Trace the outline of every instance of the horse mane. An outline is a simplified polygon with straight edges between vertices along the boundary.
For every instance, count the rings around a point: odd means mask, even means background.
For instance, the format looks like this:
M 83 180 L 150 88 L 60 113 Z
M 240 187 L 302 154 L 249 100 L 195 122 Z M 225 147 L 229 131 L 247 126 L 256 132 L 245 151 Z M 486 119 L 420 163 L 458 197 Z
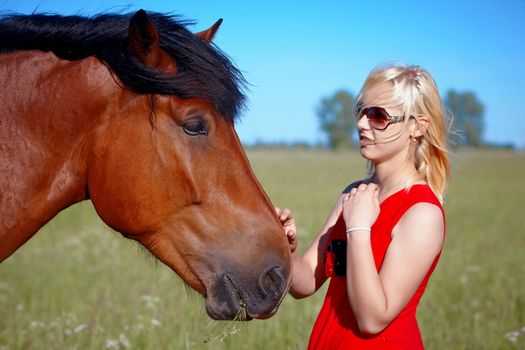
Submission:
M 181 98 L 201 97 L 211 101 L 221 115 L 233 122 L 245 107 L 245 94 L 246 82 L 242 74 L 224 53 L 212 43 L 207 42 L 191 33 L 186 27 L 194 22 L 182 20 L 177 16 L 157 13 L 148 13 L 148 17 L 155 25 L 159 34 L 161 48 L 171 55 L 177 63 L 177 74 L 173 76 L 164 75 L 159 71 L 147 68 L 133 56 L 128 46 L 128 30 L 130 20 L 133 14 L 100 14 L 92 17 L 52 15 L 48 14 L 21 15 L 15 14 L 0 17 L 0 54 L 23 50 L 31 50 L 52 51 L 59 59 L 76 60 L 94 56 L 106 64 L 118 77 L 124 86 L 139 94 L 155 94 L 174 95 Z

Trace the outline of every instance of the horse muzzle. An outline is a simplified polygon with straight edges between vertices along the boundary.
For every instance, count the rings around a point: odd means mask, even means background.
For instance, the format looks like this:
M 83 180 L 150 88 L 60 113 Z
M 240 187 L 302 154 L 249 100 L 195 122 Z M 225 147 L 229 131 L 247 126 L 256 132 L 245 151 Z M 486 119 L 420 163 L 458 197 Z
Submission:
M 244 278 L 236 274 L 226 272 L 219 276 L 212 288 L 209 289 L 206 296 L 206 311 L 211 318 L 218 320 L 238 320 L 242 321 L 255 319 L 265 319 L 270 317 L 276 313 L 280 304 L 288 291 L 290 284 L 290 279 L 287 280 L 284 268 L 277 266 L 264 270 L 256 279 Z

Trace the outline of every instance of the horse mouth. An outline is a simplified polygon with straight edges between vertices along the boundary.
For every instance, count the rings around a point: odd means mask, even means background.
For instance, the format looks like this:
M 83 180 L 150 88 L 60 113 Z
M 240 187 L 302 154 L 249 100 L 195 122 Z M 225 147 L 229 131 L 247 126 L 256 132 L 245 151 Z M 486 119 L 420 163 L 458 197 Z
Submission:
M 235 284 L 230 276 L 226 274 L 225 279 L 230 286 L 233 290 L 233 298 L 238 300 L 239 309 L 236 316 L 235 315 L 234 320 L 243 321 L 248 321 L 253 319 L 253 318 L 248 312 L 248 310 L 247 305 L 243 299 L 241 294 L 235 285 Z
M 286 293 L 278 296 L 274 295 L 272 297 L 262 294 L 255 288 L 252 290 L 242 287 L 234 277 L 225 272 L 217 281 L 211 290 L 209 289 L 205 299 L 207 313 L 212 319 L 221 320 L 248 321 L 254 319 L 266 319 L 272 316 L 277 312 L 278 308 Z

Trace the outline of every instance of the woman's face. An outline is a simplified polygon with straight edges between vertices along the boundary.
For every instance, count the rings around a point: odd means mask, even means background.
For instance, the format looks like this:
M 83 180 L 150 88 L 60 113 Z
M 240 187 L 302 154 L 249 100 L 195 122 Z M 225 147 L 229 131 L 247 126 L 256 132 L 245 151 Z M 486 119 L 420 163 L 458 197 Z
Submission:
M 377 130 L 372 128 L 366 116 L 362 116 L 357 122 L 357 127 L 359 134 L 360 149 L 362 156 L 376 164 L 386 161 L 393 158 L 402 156 L 405 160 L 410 147 L 411 135 L 415 125 L 414 119 L 410 119 L 407 125 L 402 122 L 389 124 L 385 130 Z M 362 101 L 365 106 L 369 106 L 380 107 L 386 110 L 390 116 L 399 116 L 403 115 L 401 106 L 389 103 L 381 102 L 390 99 L 384 97 L 390 97 L 392 92 L 392 85 L 385 83 L 379 84 L 365 91 L 362 96 Z

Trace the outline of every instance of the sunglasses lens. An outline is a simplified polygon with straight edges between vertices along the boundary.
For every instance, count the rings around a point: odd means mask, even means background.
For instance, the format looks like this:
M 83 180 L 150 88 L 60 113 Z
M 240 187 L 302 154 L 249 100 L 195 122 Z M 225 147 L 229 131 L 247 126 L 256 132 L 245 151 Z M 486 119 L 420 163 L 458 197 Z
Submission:
M 385 129 L 388 124 L 388 120 L 389 116 L 387 112 L 382 108 L 376 107 L 372 107 L 368 109 L 367 114 L 368 119 L 371 126 L 376 129 Z

